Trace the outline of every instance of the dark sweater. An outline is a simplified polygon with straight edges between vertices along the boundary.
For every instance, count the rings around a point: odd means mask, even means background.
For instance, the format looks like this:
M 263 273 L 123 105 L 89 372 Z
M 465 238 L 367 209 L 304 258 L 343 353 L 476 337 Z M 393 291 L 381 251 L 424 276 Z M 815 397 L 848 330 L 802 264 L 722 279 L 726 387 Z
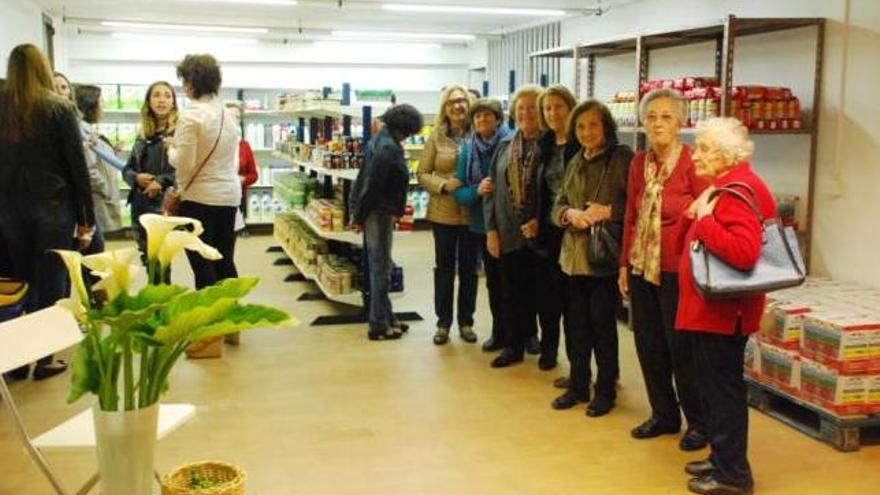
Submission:
M 409 174 L 402 147 L 390 134 L 387 130 L 383 128 L 369 143 L 365 152 L 365 164 L 358 174 L 350 195 L 350 216 L 355 223 L 362 225 L 370 213 L 377 212 L 398 216 L 403 215 L 406 204 L 406 197 L 409 180 Z
M 80 131 L 78 114 L 73 105 L 52 95 L 48 95 L 40 103 L 35 115 L 35 123 L 38 130 L 35 136 L 15 143 L 0 137 L 0 202 L 20 202 L 36 207 L 58 208 L 58 202 L 72 209 L 78 225 L 94 225 L 94 212 L 88 170 L 84 154 L 82 135 Z M 6 91 L 0 90 L 0 108 L 4 108 L 7 96 Z
M 555 187 L 561 187 L 568 165 L 572 158 L 580 151 L 581 147 L 578 142 L 568 142 L 562 146 L 562 171 L 555 171 L 552 167 L 552 162 L 558 146 L 555 141 L 555 135 L 554 131 L 548 131 L 541 137 L 540 142 L 542 153 L 542 164 L 540 182 L 540 224 L 537 244 L 540 253 L 552 259 L 558 259 L 560 253 L 563 231 L 552 222 L 552 210 L 559 191 L 552 189 L 551 185 L 555 182 Z M 557 173 L 559 177 L 550 177 Z
M 175 184 L 175 169 L 169 165 L 165 144 L 160 136 L 154 136 L 147 139 L 139 136 L 134 145 L 125 168 L 122 173 L 125 181 L 131 188 L 128 198 L 128 203 L 136 210 L 148 212 L 160 212 L 163 198 L 162 193 L 154 198 L 150 198 L 143 194 L 142 190 L 137 184 L 137 174 L 146 173 L 155 176 L 164 191 Z

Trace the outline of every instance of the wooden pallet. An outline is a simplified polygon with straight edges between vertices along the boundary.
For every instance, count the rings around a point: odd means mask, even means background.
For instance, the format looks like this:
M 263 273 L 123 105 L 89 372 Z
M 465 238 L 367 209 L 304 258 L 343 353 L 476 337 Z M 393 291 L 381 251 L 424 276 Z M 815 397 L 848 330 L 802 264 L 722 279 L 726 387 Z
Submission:
M 834 415 L 816 406 L 768 385 L 746 377 L 749 405 L 758 410 L 814 438 L 827 443 L 842 452 L 851 452 L 858 451 L 862 445 L 873 444 L 880 444 L 880 415 L 847 417 L 843 418 Z

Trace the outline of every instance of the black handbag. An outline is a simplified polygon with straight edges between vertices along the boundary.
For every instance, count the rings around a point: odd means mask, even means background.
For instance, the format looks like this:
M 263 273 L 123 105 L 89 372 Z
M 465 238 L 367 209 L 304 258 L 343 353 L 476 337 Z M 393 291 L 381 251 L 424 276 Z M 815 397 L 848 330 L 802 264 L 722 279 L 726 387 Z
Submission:
M 741 270 L 731 266 L 711 253 L 702 242 L 696 240 L 692 243 L 689 254 L 692 268 L 692 275 L 698 292 L 705 298 L 739 298 L 764 294 L 772 291 L 801 285 L 805 279 L 805 265 L 799 249 L 794 228 L 784 226 L 775 218 L 765 220 L 754 200 L 755 192 L 747 183 L 735 182 L 717 190 L 710 196 L 710 200 L 724 193 L 731 194 L 748 204 L 762 225 L 763 237 L 759 260 L 752 270 Z M 748 191 L 751 197 L 734 188 L 739 187 Z
M 620 241 L 623 227 L 617 223 L 606 220 L 590 226 L 587 250 L 587 262 L 594 269 L 616 269 L 619 265 L 619 261 L 621 245 Z M 605 160 L 604 168 L 593 201 L 596 202 L 603 187 L 610 164 L 611 157 L 616 149 L 616 146 L 609 150 Z

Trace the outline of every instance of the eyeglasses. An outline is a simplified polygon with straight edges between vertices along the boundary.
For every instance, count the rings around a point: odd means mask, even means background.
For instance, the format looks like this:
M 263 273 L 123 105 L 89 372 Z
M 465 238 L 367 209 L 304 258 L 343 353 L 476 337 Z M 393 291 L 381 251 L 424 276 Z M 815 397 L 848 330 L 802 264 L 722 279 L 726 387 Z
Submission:
M 456 99 L 451 99 L 447 100 L 446 105 L 449 106 L 454 106 L 460 104 L 465 105 L 469 101 L 465 98 L 454 98 Z
M 648 113 L 644 118 L 644 122 L 649 123 L 661 122 L 664 123 L 671 123 L 679 119 L 675 114 L 668 113 L 660 114 Z

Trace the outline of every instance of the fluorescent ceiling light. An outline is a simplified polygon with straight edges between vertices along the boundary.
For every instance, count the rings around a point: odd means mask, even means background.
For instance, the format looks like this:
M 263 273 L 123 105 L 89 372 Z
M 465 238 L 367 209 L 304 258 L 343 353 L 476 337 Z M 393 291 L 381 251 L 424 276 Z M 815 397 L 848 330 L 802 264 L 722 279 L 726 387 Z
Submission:
M 540 17 L 551 16 L 557 17 L 566 15 L 565 10 L 547 9 L 513 8 L 442 5 L 406 4 L 391 4 L 387 3 L 382 5 L 382 9 L 391 11 L 414 12 L 441 13 L 480 14 L 536 16 Z
M 145 40 L 155 42 L 205 43 L 237 45 L 253 45 L 258 43 L 258 39 L 252 38 L 220 37 L 210 36 L 187 36 L 139 33 L 122 33 L 116 32 L 111 34 L 112 37 L 120 39 L 139 40 Z
M 111 27 L 119 27 L 141 29 L 166 30 L 192 31 L 207 32 L 237 33 L 244 34 L 264 34 L 268 33 L 268 29 L 264 28 L 249 28 L 221 26 L 195 25 L 173 24 L 140 23 L 134 22 L 108 21 L 103 21 L 101 25 Z
M 206 3 L 210 1 L 214 3 L 223 3 L 260 5 L 283 6 L 295 6 L 298 2 L 295 0 L 187 0 L 191 2 L 199 2 Z
M 398 39 L 439 39 L 446 40 L 469 41 L 473 40 L 477 37 L 471 34 L 430 33 L 389 32 L 361 31 L 331 31 L 332 36 L 349 38 Z
M 362 47 L 372 49 L 382 49 L 387 50 L 415 48 L 424 49 L 441 49 L 442 45 L 438 43 L 406 42 L 390 42 L 386 43 L 380 42 L 344 41 L 342 40 L 338 41 L 320 40 L 313 42 L 313 46 L 325 48 L 344 49 L 355 47 Z

